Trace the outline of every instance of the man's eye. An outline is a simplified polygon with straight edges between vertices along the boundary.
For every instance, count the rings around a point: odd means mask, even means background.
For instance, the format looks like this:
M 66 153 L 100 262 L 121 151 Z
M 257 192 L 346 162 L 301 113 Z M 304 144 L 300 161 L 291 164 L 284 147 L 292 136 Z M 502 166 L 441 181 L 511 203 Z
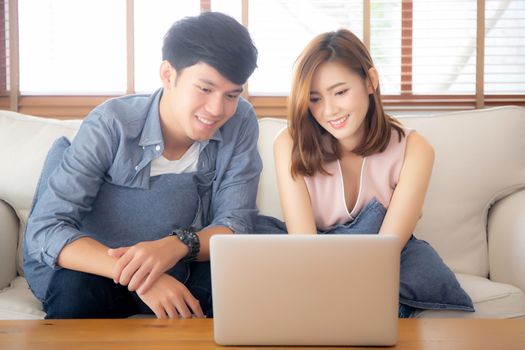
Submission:
M 205 87 L 199 86 L 197 84 L 198 89 L 205 93 L 210 93 L 211 91 L 211 89 Z
M 235 100 L 239 98 L 240 95 L 236 94 L 229 94 L 228 93 L 227 98 L 231 100 Z

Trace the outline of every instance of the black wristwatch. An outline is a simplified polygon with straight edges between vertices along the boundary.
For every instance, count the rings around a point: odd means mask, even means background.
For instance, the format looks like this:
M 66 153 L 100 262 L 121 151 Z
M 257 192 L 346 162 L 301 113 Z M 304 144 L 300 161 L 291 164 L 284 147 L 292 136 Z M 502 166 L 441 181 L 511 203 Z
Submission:
M 183 243 L 187 246 L 189 250 L 187 255 L 181 260 L 189 262 L 196 260 L 198 254 L 200 250 L 200 241 L 195 229 L 192 227 L 188 227 L 186 228 L 178 228 L 173 231 L 170 235 L 176 235 L 180 240 Z

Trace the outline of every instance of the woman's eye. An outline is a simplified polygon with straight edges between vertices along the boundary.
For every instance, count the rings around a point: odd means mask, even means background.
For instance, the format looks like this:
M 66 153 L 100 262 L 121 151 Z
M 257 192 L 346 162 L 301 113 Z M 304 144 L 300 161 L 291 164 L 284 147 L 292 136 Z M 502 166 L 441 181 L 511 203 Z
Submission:
M 337 96 L 341 96 L 345 94 L 346 94 L 346 91 L 347 93 L 349 89 L 346 89 L 338 91 L 336 93 Z
M 320 99 L 317 97 L 310 97 L 310 103 L 317 103 Z

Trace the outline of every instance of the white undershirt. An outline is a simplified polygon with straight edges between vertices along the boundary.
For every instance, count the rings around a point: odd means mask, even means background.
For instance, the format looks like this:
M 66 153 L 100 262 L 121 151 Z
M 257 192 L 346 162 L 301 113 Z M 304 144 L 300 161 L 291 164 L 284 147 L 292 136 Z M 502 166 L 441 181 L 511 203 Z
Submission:
M 197 171 L 198 162 L 200 150 L 200 142 L 194 142 L 190 147 L 183 155 L 180 159 L 176 160 L 169 160 L 163 156 L 153 159 L 151 163 L 150 173 L 150 177 L 157 176 L 165 174 L 175 174 L 188 173 Z

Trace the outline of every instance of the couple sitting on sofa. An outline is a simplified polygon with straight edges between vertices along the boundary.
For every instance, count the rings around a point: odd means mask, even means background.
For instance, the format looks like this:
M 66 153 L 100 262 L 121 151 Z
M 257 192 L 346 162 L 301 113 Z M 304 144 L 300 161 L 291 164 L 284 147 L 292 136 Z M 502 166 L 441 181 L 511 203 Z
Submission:
M 291 90 L 289 126 L 277 138 L 275 144 L 278 181 L 286 225 L 276 219 L 256 215 L 256 192 L 262 165 L 257 149 L 258 125 L 253 108 L 240 97 L 243 85 L 256 67 L 257 51 L 246 29 L 233 19 L 223 14 L 208 12 L 176 22 L 165 35 L 160 73 L 162 88 L 150 96 L 136 95 L 109 100 L 95 109 L 86 117 L 72 144 L 65 137 L 56 141 L 46 159 L 26 229 L 24 249 L 24 270 L 32 291 L 43 303 L 47 318 L 79 318 L 124 317 L 139 313 L 153 313 L 160 318 L 212 316 L 209 258 L 209 239 L 216 234 L 248 233 L 347 234 L 361 232 L 397 235 L 402 243 L 399 317 L 409 317 L 415 308 L 473 310 L 472 302 L 435 251 L 426 242 L 415 239 L 411 234 L 420 215 L 433 164 L 433 149 L 418 133 L 404 128 L 394 119 L 384 113 L 380 98 L 378 74 L 364 45 L 350 31 L 342 30 L 318 36 L 307 46 L 297 61 Z

